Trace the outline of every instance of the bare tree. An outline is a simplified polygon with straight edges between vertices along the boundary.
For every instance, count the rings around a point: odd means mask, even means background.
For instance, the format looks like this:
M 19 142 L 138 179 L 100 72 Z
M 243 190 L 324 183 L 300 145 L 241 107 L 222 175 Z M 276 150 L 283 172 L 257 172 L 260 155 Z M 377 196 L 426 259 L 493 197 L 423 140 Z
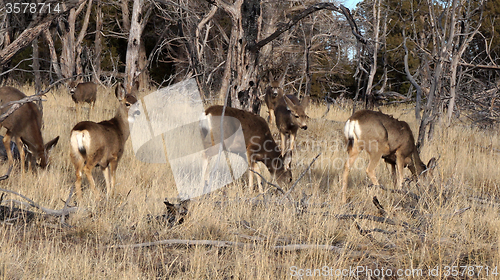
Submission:
M 351 25 L 353 33 L 359 40 L 364 40 L 359 33 L 355 24 L 348 10 L 341 6 L 340 8 L 331 3 L 320 3 L 312 5 L 293 16 L 286 24 L 282 24 L 276 31 L 267 37 L 261 39 L 258 36 L 262 28 L 260 19 L 261 15 L 261 4 L 259 0 L 245 1 L 241 0 L 237 0 L 230 4 L 221 0 L 216 0 L 213 2 L 231 18 L 231 32 L 226 61 L 226 66 L 223 78 L 223 83 L 220 90 L 220 95 L 226 95 L 228 92 L 231 99 L 231 106 L 258 112 L 260 105 L 257 90 L 260 81 L 258 73 L 258 69 L 260 49 L 289 29 L 302 19 L 307 16 L 317 11 L 326 9 L 342 13 L 345 15 Z
M 141 41 L 142 33 L 151 13 L 151 5 L 144 5 L 144 0 L 134 1 L 128 41 L 126 59 L 125 87 L 128 92 L 132 92 L 133 85 L 136 78 L 138 78 L 141 73 L 146 70 L 145 56 L 144 44 Z

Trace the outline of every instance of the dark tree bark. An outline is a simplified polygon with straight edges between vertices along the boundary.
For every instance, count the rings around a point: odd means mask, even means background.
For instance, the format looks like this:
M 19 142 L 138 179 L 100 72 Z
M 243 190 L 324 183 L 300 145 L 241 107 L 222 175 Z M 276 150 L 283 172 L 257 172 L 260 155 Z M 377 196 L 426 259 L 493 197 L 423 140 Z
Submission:
M 9 44 L 4 46 L 4 48 L 0 52 L 0 65 L 4 65 L 19 51 L 23 49 L 29 45 L 42 31 L 48 29 L 52 21 L 61 14 L 51 13 L 53 14 L 47 14 L 43 16 L 38 17 L 38 19 L 32 23 L 13 41 Z

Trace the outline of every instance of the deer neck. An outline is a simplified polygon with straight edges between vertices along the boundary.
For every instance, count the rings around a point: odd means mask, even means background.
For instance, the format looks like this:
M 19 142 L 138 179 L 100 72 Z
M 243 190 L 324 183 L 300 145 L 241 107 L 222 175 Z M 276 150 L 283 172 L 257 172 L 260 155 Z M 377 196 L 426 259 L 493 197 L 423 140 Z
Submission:
M 414 175 L 419 175 L 424 171 L 428 168 L 427 167 L 422 161 L 420 158 L 419 154 L 416 147 L 415 146 L 412 157 L 415 167 L 417 174 Z
M 28 137 L 21 137 L 22 142 L 27 146 L 29 151 L 35 156 L 37 156 L 40 160 L 40 166 L 45 167 L 47 162 L 45 152 L 45 148 L 43 144 L 43 139 L 41 135 L 40 131 L 35 128 L 34 128 L 32 133 L 28 135 L 26 136 Z M 24 147 L 18 147 L 18 149 L 22 149 Z
M 267 153 L 263 159 L 263 161 L 264 165 L 268 168 L 269 172 L 273 175 L 279 174 L 279 170 L 280 171 L 284 170 L 284 161 L 283 157 L 280 152 L 276 147 L 271 150 L 271 151 L 267 152 Z M 277 162 L 276 159 L 280 159 Z
M 116 123 L 122 133 L 123 139 L 125 142 L 128 138 L 130 133 L 128 121 L 128 112 L 127 108 L 124 104 L 120 104 L 115 116 L 113 119 Z

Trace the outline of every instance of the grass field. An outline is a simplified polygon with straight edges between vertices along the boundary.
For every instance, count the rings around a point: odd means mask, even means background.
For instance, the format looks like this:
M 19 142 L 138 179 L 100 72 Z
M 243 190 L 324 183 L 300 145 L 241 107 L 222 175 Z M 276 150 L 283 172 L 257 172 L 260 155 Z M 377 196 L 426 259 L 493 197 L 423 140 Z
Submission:
M 363 153 L 350 174 L 347 204 L 341 204 L 340 194 L 343 165 L 347 155 L 343 135 L 343 125 L 353 109 L 335 107 L 323 118 L 325 106 L 312 104 L 308 110 L 310 120 L 307 131 L 298 131 L 298 145 L 292 164 L 294 181 L 305 172 L 288 199 L 272 189 L 263 196 L 246 187 L 247 176 L 209 196 L 192 201 L 184 223 L 172 226 L 149 218 L 165 214 L 164 198 L 176 198 L 177 191 L 168 165 L 142 163 L 134 157 L 130 140 L 126 143 L 126 151 L 118 166 L 115 196 L 107 201 L 95 201 L 87 187 L 83 191 L 83 200 L 77 203 L 81 211 L 70 216 L 65 227 L 53 219 L 42 219 L 29 223 L 7 221 L 0 225 L 0 276 L 5 279 L 275 279 L 304 277 L 314 279 L 324 276 L 367 279 L 370 274 L 388 279 L 439 279 L 448 276 L 456 278 L 497 278 L 499 272 L 500 212 L 500 140 L 498 130 L 478 130 L 466 122 L 457 121 L 448 127 L 439 123 L 432 141 L 426 143 L 420 156 L 425 163 L 433 156 L 440 158 L 432 176 L 405 184 L 404 189 L 418 196 L 418 200 L 410 196 L 371 187 L 365 172 L 367 155 Z M 51 153 L 51 163 L 48 169 L 21 174 L 19 166 L 15 167 L 10 178 L 0 183 L 2 188 L 17 191 L 47 208 L 61 209 L 75 179 L 74 169 L 69 159 L 69 132 L 74 125 L 87 117 L 87 105 L 77 117 L 70 95 L 62 90 L 48 93 L 44 107 L 44 123 L 43 136 L 46 142 L 60 134 L 60 142 Z M 99 88 L 96 105 L 89 120 L 98 121 L 111 118 L 118 103 L 111 89 Z M 182 245 L 120 246 L 174 239 L 228 241 L 224 247 L 211 245 Z M 409 123 L 415 135 L 418 126 L 411 106 L 383 107 L 382 111 Z M 388 188 L 393 188 L 389 168 L 381 162 L 377 170 L 378 180 Z M 94 172 L 97 185 L 105 190 L 103 177 L 97 167 Z M 384 217 L 371 201 L 375 195 L 385 210 Z M 9 200 L 21 198 L 6 193 L 1 205 L 9 205 Z M 7 163 L 0 165 L 0 174 L 7 172 Z M 22 88 L 28 96 L 34 93 L 33 88 Z M 320 153 L 319 157 L 308 170 L 309 163 Z M 277 132 L 273 124 L 270 130 Z M 266 170 L 263 175 L 270 178 Z

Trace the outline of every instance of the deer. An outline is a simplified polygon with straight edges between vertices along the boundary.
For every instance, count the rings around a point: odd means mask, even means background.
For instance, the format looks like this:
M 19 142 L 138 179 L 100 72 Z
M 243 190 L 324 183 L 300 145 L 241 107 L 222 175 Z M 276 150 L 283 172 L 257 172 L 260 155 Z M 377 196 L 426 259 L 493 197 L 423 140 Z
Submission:
M 281 95 L 278 99 L 274 112 L 276 125 L 280 133 L 281 150 L 283 154 L 286 150 L 287 152 L 286 145 L 287 141 L 290 140 L 290 148 L 287 150 L 293 151 L 295 144 L 296 135 L 299 128 L 305 130 L 307 129 L 307 124 L 306 122 L 309 117 L 306 115 L 305 110 L 309 103 L 309 97 L 307 96 L 300 101 L 295 95 Z
M 282 86 L 282 80 L 275 80 L 271 74 L 270 79 L 270 83 L 266 90 L 264 99 L 267 106 L 269 115 L 268 118 L 269 123 L 275 123 L 280 133 L 281 150 L 283 154 L 289 149 L 286 149 L 286 144 L 289 138 L 290 140 L 290 150 L 294 149 L 294 145 L 297 132 L 299 128 L 306 130 L 307 126 L 306 121 L 308 117 L 305 112 L 309 102 L 309 97 L 307 96 L 301 101 L 294 95 L 285 95 Z
M 137 101 L 135 94 L 127 94 L 122 86 L 117 95 L 120 103 L 113 118 L 109 120 L 105 120 L 98 123 L 90 121 L 83 121 L 76 124 L 71 131 L 70 136 L 70 158 L 76 172 L 75 193 L 80 200 L 82 196 L 81 186 L 82 184 L 82 175 L 85 174 L 93 192 L 96 197 L 101 197 L 100 193 L 97 189 L 92 174 L 92 169 L 97 166 L 100 166 L 105 178 L 107 197 L 113 196 L 117 165 L 123 155 L 125 142 L 127 141 L 130 133 L 128 121 L 128 108 Z
M 45 144 L 44 143 L 41 131 L 42 123 L 42 114 L 36 105 L 32 102 L 28 102 L 21 106 L 0 123 L 0 127 L 5 127 L 7 131 L 2 140 L 8 160 L 9 166 L 13 166 L 14 162 L 13 150 L 16 150 L 11 145 L 12 142 L 17 145 L 22 172 L 25 173 L 26 154 L 33 155 L 32 160 L 27 161 L 30 164 L 38 160 L 40 168 L 45 168 L 48 164 L 48 151 L 58 143 L 59 136 Z M 13 87 L 5 86 L 7 87 L 0 87 L 0 105 L 5 105 L 10 102 L 20 100 L 26 97 L 24 93 Z M 0 110 L 0 114 L 6 113 L 10 107 L 6 107 Z
M 292 178 L 292 174 L 290 169 L 291 157 L 291 151 L 283 155 L 273 138 L 267 122 L 261 117 L 250 112 L 238 109 L 227 107 L 224 112 L 224 116 L 232 117 L 238 119 L 241 124 L 245 142 L 244 143 L 250 168 L 260 173 L 260 170 L 257 163 L 262 162 L 279 184 L 287 184 L 291 182 Z M 204 114 L 209 117 L 214 116 L 218 117 L 222 116 L 223 106 L 217 105 L 209 107 Z M 259 192 L 263 194 L 262 180 L 258 175 L 257 179 Z M 253 175 L 249 170 L 249 186 L 253 188 Z M 208 129 L 215 129 L 210 124 Z M 225 131 L 229 130 L 225 128 Z
M 269 124 L 274 123 L 275 123 L 274 116 L 274 110 L 278 102 L 279 98 L 283 96 L 284 95 L 282 87 L 281 82 L 273 79 L 272 74 L 270 80 L 270 82 L 268 86 L 265 91 L 264 100 L 267 106 L 268 110 L 268 120 Z
M 76 84 L 76 81 L 73 81 L 70 85 L 70 92 L 72 100 L 74 101 L 78 109 L 81 103 L 88 103 L 91 109 L 93 109 L 96 100 L 97 92 L 97 84 L 92 82 L 88 82 L 80 83 Z
M 366 170 L 367 175 L 374 185 L 380 185 L 375 175 L 375 170 L 382 157 L 386 163 L 391 164 L 394 183 L 398 188 L 402 188 L 403 178 L 403 168 L 407 166 L 415 177 L 422 174 L 430 167 L 434 165 L 435 158 L 431 158 L 426 166 L 422 161 L 419 155 L 412 132 L 409 126 L 406 122 L 398 120 L 389 115 L 379 112 L 368 110 L 361 110 L 354 113 L 346 122 L 344 129 L 344 133 L 347 145 L 348 158 L 344 168 L 342 190 L 343 201 L 346 202 L 346 193 L 349 170 L 362 150 L 366 150 L 370 158 L 368 166 Z

